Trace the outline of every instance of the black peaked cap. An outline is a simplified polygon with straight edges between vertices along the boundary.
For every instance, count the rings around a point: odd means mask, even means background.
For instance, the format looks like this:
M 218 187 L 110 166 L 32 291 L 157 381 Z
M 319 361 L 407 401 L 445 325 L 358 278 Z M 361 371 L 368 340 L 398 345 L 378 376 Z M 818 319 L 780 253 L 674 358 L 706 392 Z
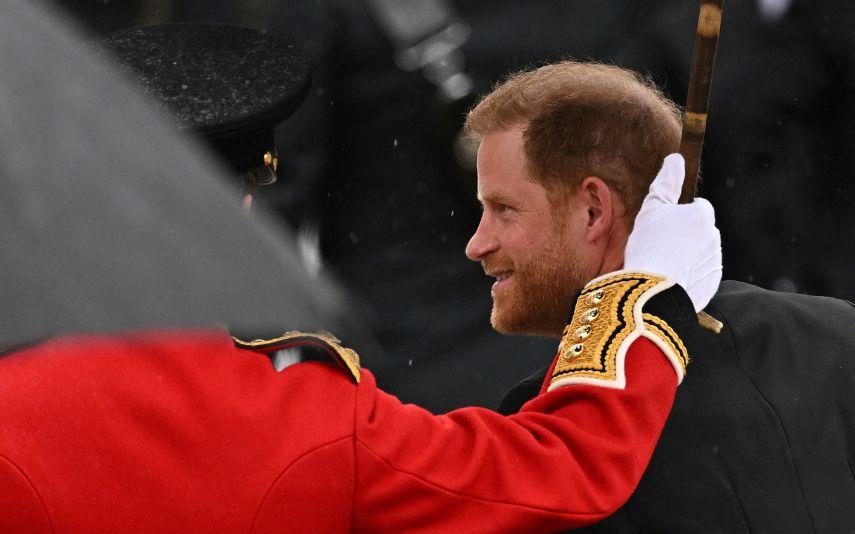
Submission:
M 309 86 L 309 70 L 307 62 L 292 44 L 278 37 L 251 29 L 209 24 L 166 24 L 122 30 L 105 36 L 100 42 L 103 47 L 117 56 L 123 65 L 133 73 L 142 88 L 167 106 L 180 127 L 192 129 L 212 137 L 227 136 L 245 129 L 276 124 L 290 115 L 303 99 Z
M 101 48 L 114 55 L 124 69 L 130 72 L 140 88 L 160 102 L 179 128 L 192 130 L 203 135 L 223 158 L 237 170 L 245 171 L 259 165 L 262 153 L 273 148 L 273 128 L 292 113 L 305 97 L 310 83 L 308 63 L 294 45 L 280 37 L 251 29 L 212 24 L 180 23 L 131 28 L 109 34 L 99 40 Z

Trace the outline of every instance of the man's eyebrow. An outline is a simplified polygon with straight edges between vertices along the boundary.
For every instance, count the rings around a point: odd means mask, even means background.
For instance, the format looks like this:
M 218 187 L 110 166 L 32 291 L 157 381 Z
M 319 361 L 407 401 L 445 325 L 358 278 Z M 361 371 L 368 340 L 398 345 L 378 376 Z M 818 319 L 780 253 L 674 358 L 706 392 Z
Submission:
M 482 195 L 480 192 L 477 197 L 482 204 L 486 201 L 493 203 L 500 204 L 512 204 L 516 202 L 516 200 L 513 196 L 500 191 L 495 191 Z

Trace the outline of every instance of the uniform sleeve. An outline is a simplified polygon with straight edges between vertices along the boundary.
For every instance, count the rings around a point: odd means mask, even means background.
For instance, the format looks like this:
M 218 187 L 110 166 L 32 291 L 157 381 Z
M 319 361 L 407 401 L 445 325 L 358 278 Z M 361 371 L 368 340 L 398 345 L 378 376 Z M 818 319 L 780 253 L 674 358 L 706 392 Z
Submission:
M 697 321 L 691 301 L 681 288 L 665 277 L 621 270 L 591 281 L 581 292 L 540 395 L 523 406 L 521 412 L 508 418 L 481 408 L 462 409 L 437 417 L 378 391 L 370 376 L 357 389 L 354 441 L 356 491 L 353 504 L 355 531 L 458 532 L 551 532 L 587 525 L 609 516 L 629 498 L 645 470 L 668 415 L 688 361 L 688 351 L 679 332 L 690 334 Z
M 608 516 L 628 499 L 647 465 L 671 407 L 677 385 L 674 368 L 657 345 L 643 337 L 633 341 L 626 354 L 626 386 L 622 389 L 580 384 L 558 387 L 528 402 L 519 414 L 506 418 L 486 409 L 461 409 L 439 417 L 378 391 L 369 374 L 359 387 L 355 438 L 356 488 L 354 499 L 354 531 L 435 532 L 549 532 L 587 525 Z

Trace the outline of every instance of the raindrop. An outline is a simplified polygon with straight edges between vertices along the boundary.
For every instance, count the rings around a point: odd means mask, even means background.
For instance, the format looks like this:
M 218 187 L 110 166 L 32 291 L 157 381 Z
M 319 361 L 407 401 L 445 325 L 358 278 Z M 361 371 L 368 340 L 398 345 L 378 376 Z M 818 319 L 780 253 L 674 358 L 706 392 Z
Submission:
M 397 139 L 393 139 L 393 146 L 396 147 L 398 146 L 398 141 Z
M 408 366 L 412 367 L 413 365 L 413 359 L 409 359 L 408 362 Z

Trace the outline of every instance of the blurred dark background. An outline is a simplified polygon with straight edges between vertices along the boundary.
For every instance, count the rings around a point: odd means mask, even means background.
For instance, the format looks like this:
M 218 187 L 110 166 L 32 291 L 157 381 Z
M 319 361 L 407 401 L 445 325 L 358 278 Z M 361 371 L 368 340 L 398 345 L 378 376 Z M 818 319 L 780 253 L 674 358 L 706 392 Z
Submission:
M 471 148 L 457 138 L 463 114 L 471 103 L 508 72 L 568 57 L 595 59 L 630 67 L 650 75 L 679 103 L 684 103 L 698 4 L 681 0 L 630 1 L 560 0 L 256 0 L 252 1 L 150 0 L 51 0 L 75 16 L 92 36 L 131 26 L 185 21 L 226 23 L 280 33 L 294 41 L 312 61 L 314 80 L 309 100 L 279 131 L 280 182 L 262 192 L 262 201 L 298 231 L 306 264 L 337 276 L 357 298 L 376 344 L 360 354 L 386 390 L 438 412 L 464 405 L 495 406 L 505 388 L 551 361 L 555 340 L 500 336 L 489 329 L 490 280 L 462 254 L 478 218 Z M 855 298 L 855 281 L 850 273 L 854 250 L 845 235 L 852 226 L 855 107 L 855 7 L 849 0 L 736 0 L 726 2 L 699 193 L 714 203 L 724 241 L 725 277 L 785 291 Z

